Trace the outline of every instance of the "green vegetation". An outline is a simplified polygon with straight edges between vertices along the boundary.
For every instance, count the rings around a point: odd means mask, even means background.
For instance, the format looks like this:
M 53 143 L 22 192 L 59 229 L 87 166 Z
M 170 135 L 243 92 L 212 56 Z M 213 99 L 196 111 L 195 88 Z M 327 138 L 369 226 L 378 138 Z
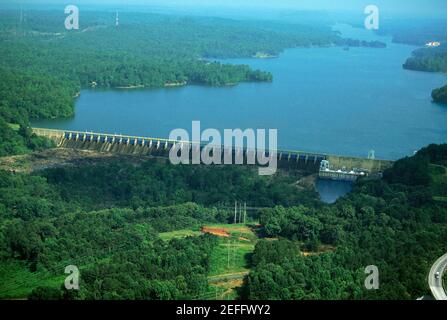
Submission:
M 431 72 L 447 72 L 447 50 L 444 45 L 443 47 L 431 48 L 426 48 L 418 49 L 414 51 L 412 56 L 404 63 L 404 68 L 411 70 Z
M 217 276 L 221 277 L 230 276 L 236 273 L 242 273 L 248 271 L 249 265 L 248 256 L 254 251 L 254 245 L 251 243 L 246 243 L 237 239 L 220 239 L 219 244 L 213 251 L 211 258 L 211 265 L 210 276 Z
M 39 151 L 53 146 L 52 142 L 46 139 L 37 136 L 33 134 L 28 126 L 15 124 L 14 125 L 8 124 L 5 120 L 0 117 L 0 156 L 5 156 L 13 154 L 20 154 L 28 152 L 30 150 Z M 17 126 L 19 128 L 17 131 Z
M 184 230 L 177 230 L 169 232 L 163 232 L 158 235 L 160 239 L 164 241 L 168 241 L 174 239 L 182 239 L 182 238 L 198 236 L 202 234 L 200 231 L 196 231 L 187 229 L 182 229 Z
M 440 103 L 447 104 L 447 86 L 446 86 L 433 90 L 432 95 L 433 101 L 436 102 Z
M 402 159 L 385 172 L 383 180 L 360 180 L 353 192 L 333 205 L 322 205 L 315 191 L 297 186 L 298 176 L 277 175 L 272 177 L 260 177 L 254 168 L 239 166 L 175 166 L 154 160 L 137 163 L 118 159 L 101 159 L 71 167 L 57 167 L 30 174 L 0 171 L 0 298 L 59 299 L 188 299 L 222 297 L 260 299 L 413 299 L 428 292 L 426 277 L 432 262 L 447 250 L 447 145 L 432 145 L 420 151 L 414 157 Z M 247 67 L 211 62 L 214 58 L 251 57 L 257 54 L 276 55 L 286 47 L 320 45 L 382 46 L 382 43 L 367 43 L 340 38 L 327 29 L 269 23 L 258 29 L 253 23 L 218 19 L 172 17 L 147 14 L 122 13 L 120 28 L 114 26 L 113 14 L 87 12 L 83 14 L 82 30 L 69 32 L 63 29 L 63 14 L 54 12 L 34 11 L 26 25 L 18 25 L 15 13 L 2 11 L 0 15 L 0 77 L 0 156 L 27 152 L 52 147 L 48 141 L 34 136 L 29 129 L 29 119 L 73 116 L 74 97 L 84 88 L 162 87 L 168 84 L 193 83 L 218 86 L 245 81 L 272 81 L 272 74 Z M 245 201 L 252 206 L 267 208 L 250 214 L 249 221 L 259 221 L 262 227 L 256 230 L 240 224 L 232 224 L 234 200 Z M 443 54 L 438 51 L 417 52 L 407 66 L 443 72 Z M 64 267 L 75 264 L 81 271 L 81 290 L 76 292 L 63 289 Z M 379 266 L 381 289 L 377 291 L 364 290 L 364 267 L 372 264 Z M 218 237 L 198 231 L 203 226 L 225 229 L 229 236 Z
M 22 298 L 32 291 L 30 298 L 163 299 L 192 298 L 208 291 L 207 277 L 219 269 L 214 250 L 221 244 L 213 235 L 197 236 L 201 225 L 226 225 L 233 217 L 232 205 L 235 197 L 243 197 L 254 204 L 269 205 L 295 205 L 302 202 L 312 205 L 318 205 L 316 192 L 298 190 L 292 177 L 277 177 L 273 179 L 258 176 L 255 168 L 234 166 L 224 167 L 190 166 L 175 166 L 152 160 L 135 165 L 119 160 L 99 160 L 96 164 L 50 169 L 30 175 L 0 171 L 0 264 L 5 272 L 0 273 L 0 281 L 3 285 L 0 291 L 0 297 Z M 73 264 L 79 266 L 82 271 L 83 290 L 75 297 L 65 296 L 66 292 L 60 290 L 64 267 Z M 247 264 L 243 255 L 238 255 L 237 264 Z M 9 271 L 17 265 L 17 274 Z
M 61 272 L 59 276 L 53 275 L 51 273 L 43 271 L 41 272 L 31 272 L 26 263 L 19 261 L 5 261 L 0 264 L 0 274 L 3 282 L 0 285 L 1 298 L 6 299 L 11 299 L 27 297 L 35 289 L 39 287 L 45 287 L 58 288 L 64 281 L 65 277 Z
M 253 256 L 253 267 L 245 284 L 244 297 L 252 299 L 412 299 L 428 293 L 426 277 L 433 262 L 447 250 L 447 208 L 444 203 L 434 201 L 433 196 L 444 198 L 447 194 L 447 179 L 445 167 L 447 160 L 447 145 L 438 146 L 432 145 L 420 151 L 413 157 L 397 161 L 393 168 L 386 171 L 382 181 L 360 181 L 353 192 L 333 205 L 318 210 L 301 206 L 288 208 L 279 207 L 262 211 L 260 219 L 267 234 L 285 239 L 277 242 L 259 240 Z M 364 287 L 364 268 L 372 264 L 378 266 L 380 271 L 380 290 L 367 291 Z M 299 254 L 301 250 L 317 250 L 322 244 L 334 246 L 335 252 L 321 253 L 305 257 Z
M 247 272 L 250 265 L 250 256 L 253 251 L 258 238 L 258 237 L 250 227 L 243 224 L 213 224 L 207 226 L 224 230 L 231 236 L 227 237 L 221 237 L 219 240 L 219 244 L 213 251 L 211 258 L 211 262 L 210 277 L 219 278 L 224 278 L 235 274 Z
M 174 166 L 153 161 L 132 165 L 118 160 L 100 160 L 94 165 L 48 169 L 32 175 L 0 172 L 0 268 L 1 297 L 44 299 L 160 299 L 235 298 L 239 296 L 252 299 L 412 299 L 428 293 L 426 277 L 433 262 L 447 251 L 447 205 L 439 199 L 447 199 L 447 145 L 432 145 L 418 152 L 415 156 L 397 161 L 393 167 L 385 172 L 383 180 L 362 180 L 357 183 L 353 192 L 332 205 L 324 205 L 317 201 L 317 194 L 297 188 L 293 178 L 287 176 L 261 177 L 250 167 Z M 232 207 L 235 198 L 247 200 L 254 205 L 268 208 L 250 214 L 250 220 L 260 221 L 261 227 L 230 223 L 234 215 Z M 64 266 L 72 264 L 81 267 L 81 290 L 75 294 L 61 289 Z M 364 288 L 364 268 L 372 263 L 380 269 L 380 290 L 369 291 Z M 198 233 L 202 226 L 224 230 L 229 237 Z
M 44 299 L 187 299 L 243 296 L 252 299 L 412 299 L 428 293 L 426 277 L 432 263 L 447 250 L 447 207 L 443 199 L 447 198 L 447 145 L 433 145 L 419 151 L 415 156 L 397 161 L 392 169 L 385 171 L 383 180 L 358 181 L 353 192 L 333 205 L 322 205 L 314 192 L 298 189 L 293 178 L 283 175 L 268 178 L 258 176 L 253 168 L 243 167 L 172 166 L 154 160 L 132 165 L 125 161 L 101 160 L 95 164 L 49 169 L 33 174 L 0 173 L 0 260 L 2 283 L 0 297 Z M 258 230 L 239 224 L 228 224 L 233 218 L 232 204 L 235 198 L 244 199 L 255 206 L 268 207 L 250 215 L 250 220 L 258 220 L 262 227 Z M 74 295 L 60 288 L 64 267 L 71 264 L 81 267 L 81 290 Z M 380 291 L 364 290 L 364 267 L 373 264 L 380 269 Z M 201 226 L 223 229 L 229 236 L 200 235 Z

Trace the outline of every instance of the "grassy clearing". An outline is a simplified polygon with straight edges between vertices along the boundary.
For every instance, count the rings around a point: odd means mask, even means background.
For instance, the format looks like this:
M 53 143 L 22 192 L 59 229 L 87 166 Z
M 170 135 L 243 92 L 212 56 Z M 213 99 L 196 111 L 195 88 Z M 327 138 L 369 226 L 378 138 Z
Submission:
M 432 179 L 434 184 L 438 183 L 443 182 L 447 179 L 447 168 L 443 166 L 440 165 L 430 164 L 429 171 L 429 173 Z
M 225 229 L 225 231 L 231 235 L 231 237 L 243 238 L 249 241 L 257 242 L 258 237 L 256 234 L 256 230 L 250 226 L 245 224 L 211 224 L 205 226 L 215 228 Z
M 32 290 L 40 286 L 45 286 L 59 288 L 64 282 L 66 275 L 55 276 L 45 272 L 31 272 L 25 264 L 20 262 L 2 262 L 0 265 L 0 299 L 24 299 L 30 294 Z
M 8 123 L 8 125 L 12 130 L 17 131 L 20 129 L 20 125 L 18 124 L 12 123 Z
M 71 264 L 69 263 L 61 263 L 58 268 L 60 267 L 60 275 L 55 275 L 45 271 L 31 272 L 29 268 L 25 263 L 18 261 L 6 261 L 0 263 L 0 299 L 26 299 L 29 294 L 37 287 L 45 287 L 60 288 L 64 283 L 67 276 L 64 272 L 64 266 Z M 89 263 L 79 266 L 80 272 L 91 267 L 95 264 L 93 263 Z M 97 261 L 109 262 L 111 257 L 106 257 Z
M 236 239 L 228 239 L 220 239 L 220 243 L 213 252 L 211 258 L 211 269 L 209 275 L 211 277 L 231 274 L 236 273 L 245 272 L 249 270 L 249 264 L 250 254 L 253 254 L 255 243 L 245 243 Z
M 241 278 L 236 280 L 233 280 L 210 284 L 208 291 L 196 299 L 211 300 L 236 300 L 238 297 L 237 288 L 242 286 L 243 282 Z
M 258 237 L 254 228 L 245 224 L 208 224 L 203 227 L 222 229 L 231 236 L 229 237 L 219 237 L 219 242 L 211 256 L 211 266 L 208 278 L 210 284 L 207 291 L 202 295 L 195 297 L 195 299 L 214 300 L 233 300 L 238 297 L 237 288 L 241 286 L 244 276 L 249 273 L 250 261 L 250 255 L 253 253 L 255 245 L 258 240 Z M 164 241 L 168 241 L 177 238 L 182 238 L 190 236 L 198 236 L 202 234 L 200 230 L 184 229 L 170 232 L 159 233 L 159 237 Z
M 219 243 L 214 250 L 211 256 L 211 266 L 208 279 L 210 285 L 208 291 L 196 299 L 217 300 L 235 300 L 238 296 L 237 288 L 242 285 L 244 276 L 249 273 L 250 263 L 250 256 L 253 252 L 258 238 L 255 231 L 250 227 L 244 224 L 213 224 L 205 226 L 207 227 L 222 229 L 231 236 L 229 237 L 219 237 Z
M 258 240 L 255 230 L 244 224 L 208 224 L 204 227 L 223 229 L 226 233 L 230 234 L 230 237 L 218 237 L 219 241 L 210 258 L 211 267 L 208 277 L 209 286 L 207 291 L 201 295 L 193 298 L 201 300 L 235 300 L 238 296 L 237 288 L 243 284 L 243 278 L 249 272 L 250 264 L 250 255 L 253 253 L 255 245 Z M 176 238 L 201 235 L 203 232 L 189 229 L 183 229 L 170 232 L 160 233 L 159 236 L 162 240 L 167 241 Z
M 253 229 L 244 224 L 212 224 L 206 226 L 209 227 L 223 229 L 231 236 L 227 238 L 219 238 L 219 243 L 213 252 L 211 259 L 211 269 L 209 275 L 211 277 L 230 275 L 237 273 L 248 272 L 250 264 L 250 255 L 253 253 L 255 245 L 258 240 L 258 237 Z
M 164 241 L 168 241 L 172 239 L 176 239 L 183 238 L 191 236 L 200 236 L 202 233 L 199 231 L 198 231 L 186 229 L 182 230 L 178 230 L 169 232 L 159 233 L 159 238 Z
M 447 195 L 446 191 L 447 179 L 447 167 L 440 165 L 430 164 L 430 168 L 429 173 L 432 181 L 431 184 L 432 194 L 436 194 L 432 197 L 433 200 L 444 204 L 447 203 Z
M 447 203 L 447 197 L 439 196 L 433 196 L 433 200 L 440 202 Z

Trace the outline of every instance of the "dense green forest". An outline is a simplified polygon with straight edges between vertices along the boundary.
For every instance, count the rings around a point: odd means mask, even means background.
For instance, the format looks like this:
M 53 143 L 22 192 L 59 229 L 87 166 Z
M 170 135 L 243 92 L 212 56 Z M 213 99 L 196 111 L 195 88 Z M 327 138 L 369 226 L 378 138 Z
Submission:
M 269 236 L 279 237 L 284 240 L 258 242 L 252 260 L 254 266 L 247 279 L 244 290 L 244 298 L 256 299 L 414 299 L 427 293 L 427 275 L 432 263 L 447 250 L 447 208 L 445 200 L 447 195 L 447 145 L 432 146 L 419 151 L 414 157 L 400 160 L 392 168 L 385 172 L 383 180 L 359 181 L 353 192 L 333 205 L 318 209 L 304 206 L 284 208 L 280 206 L 261 212 L 260 221 Z M 362 284 L 365 278 L 364 268 L 369 265 L 377 265 L 380 271 L 380 290 L 365 290 Z M 305 257 L 300 254 L 300 250 L 314 249 L 322 245 L 334 248 L 328 252 Z
M 254 168 L 234 166 L 222 167 L 190 166 L 175 166 L 150 160 L 135 166 L 117 159 L 92 165 L 48 169 L 32 175 L 0 171 L 0 293 L 1 297 L 32 292 L 31 298 L 60 297 L 65 296 L 58 286 L 42 287 L 46 280 L 62 275 L 63 267 L 70 264 L 79 265 L 82 270 L 84 284 L 79 297 L 88 298 L 143 298 L 147 299 L 168 298 L 191 298 L 204 292 L 207 288 L 206 278 L 210 253 L 216 242 L 214 238 L 205 235 L 197 239 L 174 240 L 165 243 L 159 242 L 158 233 L 188 228 L 197 229 L 205 223 L 228 223 L 233 217 L 232 207 L 234 199 L 244 199 L 255 205 L 265 206 L 305 204 L 314 207 L 320 206 L 316 192 L 297 189 L 293 175 L 277 176 L 273 180 L 258 176 Z M 30 272 L 40 280 L 36 286 L 24 283 L 26 278 L 21 275 L 11 279 L 17 269 L 26 274 Z M 21 290 L 15 291 L 17 283 L 22 283 Z
M 322 204 L 315 192 L 298 186 L 292 172 L 261 178 L 253 168 L 234 166 L 213 167 L 203 166 L 175 166 L 150 159 L 139 164 L 116 160 L 100 160 L 95 164 L 48 169 L 30 174 L 0 171 L 0 292 L 3 298 L 28 296 L 32 299 L 194 299 L 209 290 L 208 278 L 212 253 L 218 242 L 216 236 L 204 235 L 161 241 L 159 233 L 187 229 L 196 230 L 207 224 L 231 223 L 233 217 L 232 202 L 237 199 L 265 208 L 251 214 L 250 218 L 260 222 L 259 240 L 252 255 L 248 257 L 250 271 L 239 294 L 241 298 L 262 299 L 413 299 L 428 293 L 426 278 L 431 264 L 447 250 L 447 145 L 432 145 L 420 151 L 413 157 L 400 160 L 385 173 L 383 180 L 360 180 L 352 193 L 331 205 Z M 63 268 L 71 263 L 81 268 L 81 290 L 74 292 L 63 289 Z M 380 290 L 364 290 L 364 267 L 377 264 L 380 271 Z
M 425 48 L 419 49 L 414 51 L 412 56 L 404 63 L 404 68 L 412 70 L 420 71 L 433 72 L 447 72 L 447 48 L 443 46 L 442 47 L 432 48 Z

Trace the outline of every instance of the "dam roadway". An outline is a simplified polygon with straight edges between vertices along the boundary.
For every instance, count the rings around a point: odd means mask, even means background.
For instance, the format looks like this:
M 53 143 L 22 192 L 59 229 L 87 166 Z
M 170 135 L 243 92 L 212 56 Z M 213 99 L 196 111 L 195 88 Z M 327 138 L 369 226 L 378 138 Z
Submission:
M 46 137 L 53 141 L 57 147 L 106 152 L 131 155 L 142 155 L 161 157 L 168 157 L 170 149 L 178 144 L 189 144 L 193 150 L 195 148 L 202 149 L 207 145 L 193 142 L 182 142 L 166 139 L 102 133 L 86 132 L 40 128 L 32 128 L 33 132 L 38 136 Z M 337 169 L 354 170 L 362 170 L 372 175 L 381 173 L 386 169 L 392 166 L 393 161 L 387 160 L 371 159 L 327 154 L 288 150 L 277 150 L 278 167 L 302 169 L 318 173 L 322 160 L 329 161 L 332 167 Z M 223 155 L 226 152 L 231 152 L 233 156 L 242 152 L 244 163 L 246 163 L 248 151 L 246 149 L 230 148 L 220 146 L 216 147 L 221 149 Z M 210 148 L 216 148 L 215 145 Z

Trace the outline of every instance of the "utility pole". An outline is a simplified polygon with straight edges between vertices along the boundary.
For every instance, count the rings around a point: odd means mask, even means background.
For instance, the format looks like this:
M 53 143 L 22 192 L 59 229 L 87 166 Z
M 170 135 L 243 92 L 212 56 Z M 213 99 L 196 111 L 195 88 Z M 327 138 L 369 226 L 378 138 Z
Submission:
M 228 241 L 227 245 L 228 243 L 227 250 L 228 248 L 227 252 L 228 256 L 227 254 L 227 267 L 229 270 L 230 264 L 230 253 L 231 243 L 229 239 Z
M 239 223 L 241 223 L 242 209 L 242 203 L 239 203 Z
M 244 202 L 244 214 L 243 223 L 246 224 L 246 202 Z
M 233 240 L 233 265 L 235 265 L 235 261 L 236 249 L 236 240 Z
M 119 25 L 119 14 L 117 10 L 116 12 L 116 21 L 115 22 L 117 28 Z
M 237 222 L 237 203 L 235 200 L 234 215 L 234 224 L 238 223 Z

